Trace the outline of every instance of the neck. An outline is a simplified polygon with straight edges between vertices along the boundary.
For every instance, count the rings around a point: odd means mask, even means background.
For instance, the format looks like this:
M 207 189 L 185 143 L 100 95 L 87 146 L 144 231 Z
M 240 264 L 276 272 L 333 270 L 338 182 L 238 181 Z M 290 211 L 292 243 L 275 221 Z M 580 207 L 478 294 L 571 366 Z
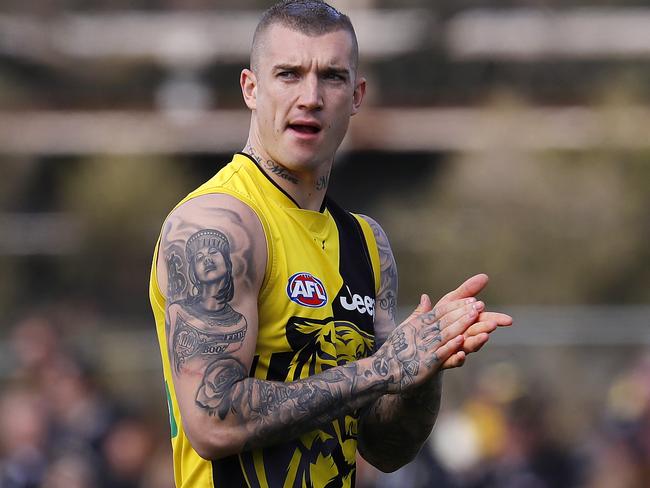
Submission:
M 252 157 L 263 171 L 281 188 L 294 199 L 297 204 L 303 209 L 319 211 L 327 191 L 332 161 L 313 169 L 298 171 L 289 169 L 280 163 L 275 161 L 257 145 L 252 144 L 250 138 L 243 151 Z
M 201 303 L 204 309 L 211 311 L 217 311 L 221 309 L 225 306 L 226 302 L 217 299 L 216 297 L 221 289 L 224 281 L 220 279 L 218 283 L 210 283 L 204 287 L 201 293 Z

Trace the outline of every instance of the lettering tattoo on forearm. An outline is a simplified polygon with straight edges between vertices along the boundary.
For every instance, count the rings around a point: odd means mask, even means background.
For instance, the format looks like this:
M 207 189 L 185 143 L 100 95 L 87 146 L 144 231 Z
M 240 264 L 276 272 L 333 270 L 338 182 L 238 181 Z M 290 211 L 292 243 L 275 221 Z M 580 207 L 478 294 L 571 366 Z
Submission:
M 265 159 L 258 155 L 249 143 L 245 148 L 244 151 L 252 157 L 261 167 L 285 180 L 295 184 L 299 183 L 298 177 L 292 172 L 271 159 Z

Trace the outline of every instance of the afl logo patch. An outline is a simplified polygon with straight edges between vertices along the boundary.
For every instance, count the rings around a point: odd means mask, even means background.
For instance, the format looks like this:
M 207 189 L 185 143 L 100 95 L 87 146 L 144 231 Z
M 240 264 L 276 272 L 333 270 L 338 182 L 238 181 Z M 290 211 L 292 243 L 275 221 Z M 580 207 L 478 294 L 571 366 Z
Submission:
M 313 308 L 318 308 L 324 306 L 327 302 L 327 295 L 324 286 L 321 281 L 310 273 L 300 272 L 293 275 L 289 278 L 287 288 L 287 295 L 292 301 L 300 305 Z

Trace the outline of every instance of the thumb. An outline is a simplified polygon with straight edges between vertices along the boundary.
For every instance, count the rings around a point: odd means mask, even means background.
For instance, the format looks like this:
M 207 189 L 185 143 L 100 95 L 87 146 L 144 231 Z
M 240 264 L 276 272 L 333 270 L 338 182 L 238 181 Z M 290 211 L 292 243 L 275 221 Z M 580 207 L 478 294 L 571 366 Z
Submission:
M 456 289 L 448 293 L 439 300 L 438 305 L 455 300 L 472 297 L 477 295 L 487 286 L 489 278 L 486 274 L 478 274 L 469 278 Z

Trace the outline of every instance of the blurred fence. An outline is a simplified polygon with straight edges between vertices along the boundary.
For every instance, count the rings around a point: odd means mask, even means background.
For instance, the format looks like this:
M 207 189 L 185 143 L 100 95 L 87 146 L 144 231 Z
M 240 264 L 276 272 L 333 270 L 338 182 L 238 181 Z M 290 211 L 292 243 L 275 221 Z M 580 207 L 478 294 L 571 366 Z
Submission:
M 650 125 L 650 109 L 630 106 L 597 109 L 575 106 L 560 108 L 526 108 L 522 107 L 484 108 L 366 109 L 354 117 L 341 150 L 389 150 L 476 152 L 508 149 L 516 151 L 616 149 L 639 150 L 650 148 L 647 129 Z M 166 113 L 127 111 L 71 112 L 42 111 L 36 112 L 0 113 L 0 154 L 11 155 L 173 154 L 239 151 L 247 133 L 250 115 L 246 110 L 218 110 L 214 111 L 178 111 Z

